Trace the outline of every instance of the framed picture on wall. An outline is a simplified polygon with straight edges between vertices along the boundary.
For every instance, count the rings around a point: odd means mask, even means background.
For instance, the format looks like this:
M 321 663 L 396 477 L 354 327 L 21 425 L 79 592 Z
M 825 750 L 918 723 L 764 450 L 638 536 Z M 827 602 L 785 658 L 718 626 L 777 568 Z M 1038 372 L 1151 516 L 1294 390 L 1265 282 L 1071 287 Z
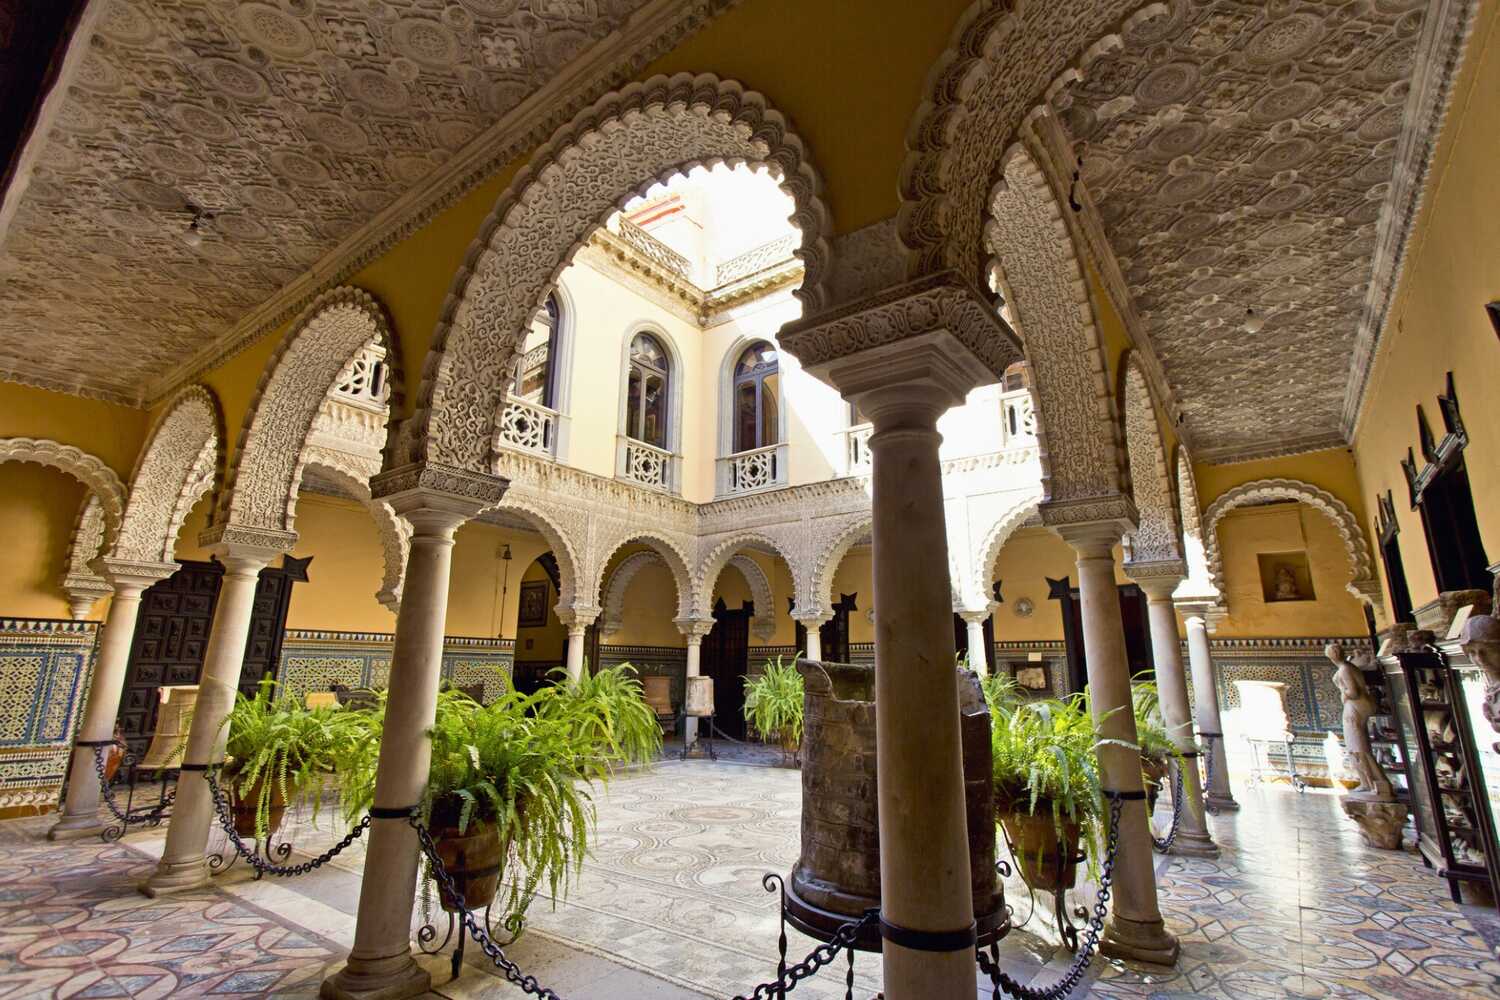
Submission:
M 524 583 L 521 585 L 518 618 L 518 626 L 523 628 L 544 627 L 547 623 L 547 606 L 550 588 L 549 583 L 543 580 Z

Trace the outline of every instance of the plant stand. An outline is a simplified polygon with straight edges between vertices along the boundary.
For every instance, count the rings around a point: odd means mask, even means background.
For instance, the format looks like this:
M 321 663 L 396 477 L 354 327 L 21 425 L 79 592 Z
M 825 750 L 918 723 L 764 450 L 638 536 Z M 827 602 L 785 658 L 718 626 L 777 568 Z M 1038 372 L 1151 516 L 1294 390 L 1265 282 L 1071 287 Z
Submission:
M 1060 886 L 1056 889 L 1040 891 L 1052 894 L 1055 924 L 1069 952 L 1076 954 L 1079 946 L 1079 925 L 1074 925 L 1073 918 L 1082 918 L 1086 923 L 1089 912 L 1085 905 L 1069 905 L 1067 895 L 1072 886 Z M 1087 861 L 1087 854 L 1081 850 L 1071 858 L 1066 857 L 1063 842 L 1057 841 L 1053 857 L 1056 870 L 1061 871 L 1070 864 L 1077 865 Z M 1024 870 L 1017 868 L 1031 895 L 1032 908 L 1026 919 L 1012 926 L 1016 928 L 1024 927 L 1037 909 L 1036 890 L 1026 879 Z M 1019 865 L 1019 854 L 1009 835 L 1001 825 L 1001 830 L 1011 857 Z M 1012 873 L 1010 864 L 1003 860 L 997 863 L 997 870 L 1001 876 L 1008 876 Z
M 714 744 L 713 735 L 715 730 L 713 713 L 705 716 L 692 716 L 699 719 L 698 730 L 692 742 L 684 744 L 679 756 L 679 760 L 687 760 L 694 750 L 701 750 L 703 754 L 712 760 L 717 761 L 718 757 Z M 688 717 L 684 712 L 684 719 Z
M 175 781 L 178 768 L 158 768 L 142 767 L 138 759 L 128 755 L 122 762 L 116 776 L 128 775 L 126 783 L 127 796 L 123 810 L 116 802 L 109 782 L 103 778 L 103 750 L 107 743 L 95 747 L 96 765 L 101 786 L 101 797 L 116 821 L 101 832 L 101 839 L 107 843 L 118 841 L 131 826 L 157 827 L 171 816 L 171 808 L 175 799 Z M 145 803 L 137 805 L 137 788 L 143 771 L 152 777 L 152 783 L 157 785 L 156 797 L 143 796 Z
M 253 853 L 264 860 L 269 865 L 283 864 L 293 851 L 291 840 L 283 838 L 280 843 L 274 843 L 278 831 L 272 831 L 264 838 L 253 838 L 255 845 Z M 241 856 L 226 843 L 225 849 L 217 853 L 208 855 L 208 864 L 211 875 L 216 877 L 230 871 Z M 264 873 L 257 867 L 252 879 L 258 881 L 264 877 Z
M 437 925 L 429 919 L 417 932 L 418 949 L 425 955 L 438 955 L 457 936 L 457 942 L 450 958 L 451 978 L 457 980 L 462 970 L 466 941 L 470 935 L 458 914 L 444 909 L 446 927 L 441 940 L 435 945 L 431 944 L 438 938 Z M 500 925 L 509 937 L 501 939 L 496 936 L 491 903 L 484 908 L 483 921 L 486 934 L 501 948 L 508 947 L 519 939 L 525 927 L 525 917 L 523 913 L 513 913 L 504 918 Z

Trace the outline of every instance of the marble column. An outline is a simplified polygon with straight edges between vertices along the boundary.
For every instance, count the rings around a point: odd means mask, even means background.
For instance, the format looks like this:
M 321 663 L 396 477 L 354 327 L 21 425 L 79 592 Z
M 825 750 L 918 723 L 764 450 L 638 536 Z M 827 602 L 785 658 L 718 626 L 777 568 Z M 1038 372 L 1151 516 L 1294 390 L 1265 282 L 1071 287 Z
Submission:
M 1228 766 L 1223 729 L 1218 702 L 1216 669 L 1211 654 L 1208 631 L 1212 606 L 1206 602 L 1190 602 L 1178 601 L 1177 606 L 1184 614 L 1190 667 L 1193 679 L 1195 713 L 1199 734 L 1220 734 L 1216 737 L 1204 735 L 1202 739 L 1205 749 L 1211 756 L 1211 773 L 1205 801 L 1207 806 L 1218 811 L 1237 811 L 1240 807 L 1233 797 L 1228 775 Z
M 1131 746 L 1138 743 L 1132 704 L 1131 683 L 1112 549 L 1133 526 L 1133 506 L 1121 499 L 1121 517 L 1067 524 L 1070 512 L 1061 504 L 1043 504 L 1042 516 L 1076 551 L 1082 623 L 1090 700 L 1100 737 L 1128 744 L 1103 746 L 1097 751 L 1105 789 L 1136 794 L 1144 790 L 1139 752 Z M 1105 956 L 1168 965 L 1175 963 L 1179 950 L 1178 940 L 1166 931 L 1157 900 L 1154 861 L 1149 821 L 1143 801 L 1125 801 L 1121 810 L 1119 844 L 1114 868 L 1112 910 L 1099 948 Z M 1106 500 L 1090 506 L 1107 507 Z
M 396 625 L 385 721 L 377 766 L 374 806 L 398 810 L 418 803 L 425 792 L 431 760 L 430 729 L 434 721 L 441 674 L 443 641 L 455 531 L 460 525 L 503 496 L 503 483 L 486 477 L 446 469 L 438 481 L 448 489 L 421 484 L 434 473 L 428 466 L 417 471 L 398 469 L 376 477 L 371 488 L 413 525 L 404 590 Z M 421 852 L 416 832 L 405 818 L 373 818 L 369 832 L 353 946 L 344 967 L 323 982 L 319 995 L 327 1000 L 398 1000 L 424 995 L 431 987 L 430 975 L 415 961 L 411 951 L 411 924 Z M 398 487 L 396 491 L 381 491 L 382 479 Z
M 190 730 L 183 758 L 184 765 L 217 764 L 222 760 L 227 736 L 223 723 L 236 699 L 260 571 L 279 555 L 290 550 L 296 536 L 290 532 L 263 531 L 230 525 L 213 533 L 204 541 L 225 567 L 215 609 Z M 215 819 L 211 795 L 202 771 L 181 771 L 163 854 L 155 872 L 139 888 L 150 897 L 208 886 L 210 877 L 205 851 Z
M 1183 578 L 1181 562 L 1138 565 L 1127 564 L 1126 571 L 1146 593 L 1156 679 L 1163 721 L 1176 747 L 1184 753 L 1196 753 L 1197 745 L 1181 653 L 1181 644 L 1172 594 Z M 1220 853 L 1208 830 L 1198 760 L 1195 756 L 1184 760 L 1182 782 L 1184 801 L 1177 835 L 1169 854 L 1198 857 L 1217 857 Z
M 590 608 L 574 607 L 563 609 L 558 609 L 556 613 L 561 623 L 566 627 L 568 638 L 566 657 L 566 670 L 569 680 L 576 681 L 582 678 L 586 666 L 585 661 L 586 632 L 588 628 L 597 618 L 601 610 L 596 607 Z
M 803 655 L 803 659 L 811 661 L 821 661 L 822 657 L 820 628 L 832 619 L 832 613 L 823 612 L 819 613 L 797 613 L 792 615 L 793 619 L 799 622 L 804 626 L 805 636 Z
M 960 615 L 966 624 L 968 643 L 968 662 L 971 669 L 981 677 L 987 676 L 990 671 L 990 662 L 991 652 L 985 640 L 983 624 L 992 614 L 991 607 L 981 611 L 961 611 Z
M 684 636 L 686 644 L 686 660 L 685 675 L 688 678 L 701 676 L 701 651 L 702 641 L 715 625 L 713 619 L 678 618 L 673 621 Z M 683 717 L 683 737 L 685 745 L 690 746 L 697 737 L 699 720 L 695 717 Z M 715 692 L 715 700 L 716 706 L 722 693 Z
M 143 592 L 154 583 L 171 575 L 177 568 L 175 564 L 133 563 L 106 558 L 102 562 L 103 573 L 113 586 L 113 596 L 101 634 L 83 716 L 76 738 L 80 742 L 108 741 L 113 735 L 129 657 Z M 74 747 L 62 816 L 46 834 L 50 840 L 72 839 L 99 834 L 105 826 L 98 815 L 101 793 L 96 767 L 96 750 L 92 747 Z

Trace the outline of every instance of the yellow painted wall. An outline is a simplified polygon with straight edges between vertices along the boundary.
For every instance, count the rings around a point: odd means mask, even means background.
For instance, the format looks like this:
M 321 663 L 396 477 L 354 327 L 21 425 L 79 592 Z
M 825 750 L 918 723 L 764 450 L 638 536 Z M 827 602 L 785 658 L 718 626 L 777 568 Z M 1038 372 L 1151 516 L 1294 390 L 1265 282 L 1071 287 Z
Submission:
M 287 620 L 288 628 L 329 629 L 382 632 L 394 631 L 395 617 L 374 598 L 383 577 L 383 556 L 376 525 L 365 506 L 351 500 L 304 493 L 297 502 L 298 543 L 292 554 L 298 558 L 314 557 L 308 569 L 308 582 L 295 586 Z
M 87 492 L 82 484 L 63 472 L 27 463 L 6 463 L 0 466 L 0 523 L 5 526 L 4 558 L 0 560 L 0 616 L 71 618 L 65 596 L 59 584 L 66 564 L 74 522 Z M 103 612 L 101 604 L 94 616 Z
M 1333 523 L 1319 511 L 1301 503 L 1234 509 L 1219 522 L 1219 538 L 1224 553 L 1225 595 L 1230 613 L 1215 634 L 1224 637 L 1264 637 L 1269 636 L 1310 637 L 1363 635 L 1367 628 L 1360 602 L 1345 590 L 1351 576 L 1343 542 Z M 1306 552 L 1316 600 L 1266 603 L 1261 579 L 1258 553 Z
M 78 448 L 97 457 L 114 470 L 124 484 L 128 484 L 148 427 L 147 416 L 144 411 L 76 396 L 0 381 L 0 437 L 25 437 L 49 439 Z
M 548 590 L 546 625 L 524 627 L 516 630 L 516 660 L 522 663 L 538 662 L 550 664 L 559 664 L 563 662 L 567 635 L 565 628 L 556 615 L 557 592 L 552 586 L 549 578 L 539 562 L 532 561 L 525 569 L 521 580 L 523 584 L 546 583 Z M 519 586 L 516 594 L 519 601 Z
M 1452 371 L 1470 441 L 1465 453 L 1481 535 L 1490 561 L 1500 561 L 1500 397 L 1493 385 L 1500 368 L 1500 342 L 1484 311 L 1485 303 L 1500 300 L 1500 187 L 1497 183 L 1496 153 L 1500 140 L 1500 1 L 1485 0 L 1478 16 L 1430 174 L 1430 180 L 1370 378 L 1353 445 L 1363 497 L 1369 498 L 1390 491 L 1395 501 L 1402 560 L 1414 607 L 1436 598 L 1436 588 L 1419 514 L 1410 509 L 1399 461 L 1411 447 L 1421 462 L 1414 408 L 1420 403 L 1438 436 L 1444 433 L 1435 397 L 1444 390 L 1446 372 Z M 1372 535 L 1373 503 L 1369 514 L 1360 516 Z
M 634 575 L 625 592 L 623 622 L 624 628 L 606 638 L 609 645 L 642 645 L 680 647 L 686 646 L 684 637 L 673 622 L 678 608 L 677 589 L 673 574 L 664 563 L 657 561 L 643 567 Z M 644 549 L 643 545 L 627 545 L 615 554 L 603 578 L 607 581 L 618 563 L 629 556 Z

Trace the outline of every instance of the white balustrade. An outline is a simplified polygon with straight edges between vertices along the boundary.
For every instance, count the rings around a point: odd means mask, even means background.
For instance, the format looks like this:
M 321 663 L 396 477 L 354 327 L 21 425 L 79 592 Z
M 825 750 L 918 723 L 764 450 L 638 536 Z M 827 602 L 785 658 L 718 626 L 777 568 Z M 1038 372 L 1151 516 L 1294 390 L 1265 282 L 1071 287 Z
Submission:
M 1003 394 L 1000 398 L 1004 441 L 1007 448 L 1032 446 L 1036 444 L 1037 436 L 1037 421 L 1033 397 L 1029 389 L 1022 389 Z
M 375 410 L 385 410 L 389 394 L 384 359 L 386 350 L 377 344 L 362 349 L 340 374 L 330 395 L 339 401 Z
M 871 455 L 869 440 L 873 432 L 873 424 L 865 423 L 850 427 L 843 432 L 846 440 L 845 454 L 846 468 L 846 475 L 856 475 L 867 474 L 871 468 Z
M 635 483 L 656 489 L 671 492 L 674 486 L 675 478 L 674 472 L 675 456 L 669 451 L 626 437 L 621 437 L 619 446 L 620 450 L 618 472 L 621 477 Z
M 511 396 L 507 399 L 498 426 L 497 438 L 500 445 L 518 450 L 549 457 L 555 456 L 557 440 L 558 414 L 555 410 Z
M 715 283 L 718 287 L 774 267 L 792 258 L 800 242 L 800 234 L 792 233 L 764 243 L 718 264 L 715 273 Z
M 786 485 L 786 444 L 777 444 L 730 455 L 718 460 L 719 474 L 719 496 L 736 495 Z

